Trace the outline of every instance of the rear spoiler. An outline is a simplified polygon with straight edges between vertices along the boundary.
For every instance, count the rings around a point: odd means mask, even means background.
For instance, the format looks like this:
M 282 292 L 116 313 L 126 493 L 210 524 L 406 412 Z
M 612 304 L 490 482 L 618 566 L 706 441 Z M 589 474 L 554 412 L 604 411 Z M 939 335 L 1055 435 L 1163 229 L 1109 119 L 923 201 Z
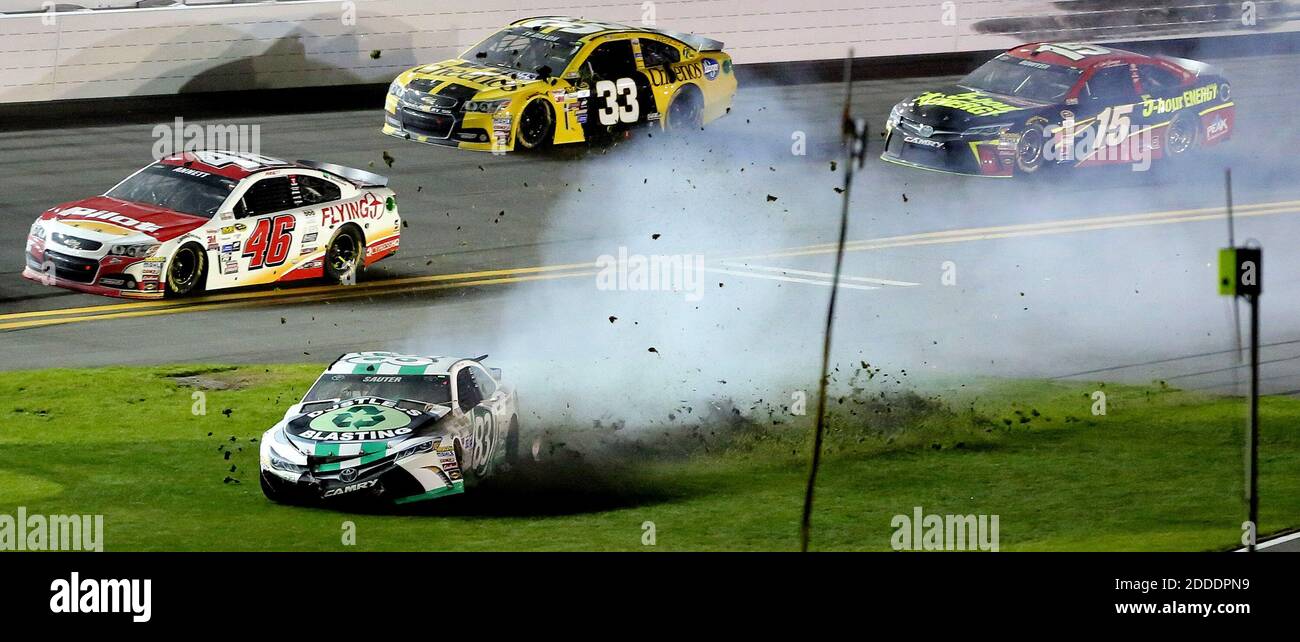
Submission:
M 1222 76 L 1222 70 L 1218 67 L 1204 62 L 1164 55 L 1157 55 L 1156 58 L 1171 63 L 1187 70 L 1198 76 L 1209 75 L 1215 75 Z
M 699 51 L 722 51 L 724 44 L 722 41 L 686 33 L 657 29 L 647 29 L 644 30 L 663 35 L 680 41 Z
M 296 162 L 302 166 L 328 173 L 337 176 L 355 184 L 359 187 L 388 187 L 389 178 L 362 170 L 329 163 L 305 160 L 300 160 Z

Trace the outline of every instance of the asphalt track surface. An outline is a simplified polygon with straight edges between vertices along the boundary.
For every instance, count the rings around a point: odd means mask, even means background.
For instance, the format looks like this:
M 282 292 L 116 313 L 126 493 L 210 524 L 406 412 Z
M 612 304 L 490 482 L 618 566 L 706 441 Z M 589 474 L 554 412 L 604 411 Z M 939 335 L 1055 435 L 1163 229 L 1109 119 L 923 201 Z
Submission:
M 48 288 L 19 278 L 26 229 L 43 208 L 104 191 L 147 161 L 155 139 L 147 122 L 80 128 L 72 124 L 0 133 L 0 239 L 0 331 L 5 369 L 168 363 L 324 362 L 355 349 L 416 350 L 448 354 L 491 353 L 529 396 L 589 400 L 602 385 L 614 391 L 679 386 L 693 394 L 729 393 L 812 372 L 819 358 L 818 327 L 827 299 L 844 168 L 837 146 L 841 85 L 786 83 L 742 88 L 732 113 L 689 141 L 641 135 L 610 149 L 498 157 L 418 145 L 382 136 L 378 109 L 232 119 L 219 123 L 260 125 L 262 153 L 368 167 L 390 176 L 406 221 L 400 255 L 376 266 L 357 287 L 341 288 L 313 284 L 221 293 L 179 302 L 133 303 Z M 1239 107 L 1234 140 L 1187 165 L 1136 172 L 1127 167 L 1069 172 L 1029 181 L 970 178 L 907 169 L 878 161 L 879 138 L 856 182 L 834 351 L 844 368 L 866 361 L 901 382 L 931 376 L 948 384 L 978 375 L 1074 378 L 1089 381 L 1165 381 L 1176 387 L 1229 393 L 1243 388 L 1230 302 L 1215 295 L 1216 249 L 1225 245 L 1223 168 L 1234 168 L 1238 239 L 1257 240 L 1265 246 L 1262 351 L 1264 392 L 1285 395 L 1300 392 L 1300 261 L 1293 250 L 1300 228 L 1300 139 L 1294 116 L 1300 89 L 1275 79 L 1296 77 L 1300 58 L 1280 56 L 1221 59 Z M 600 290 L 593 261 L 621 250 L 643 255 L 704 255 L 707 277 L 697 293 Z M 853 104 L 878 133 L 892 103 L 947 77 L 859 81 Z M 656 394 L 630 395 L 652 413 Z

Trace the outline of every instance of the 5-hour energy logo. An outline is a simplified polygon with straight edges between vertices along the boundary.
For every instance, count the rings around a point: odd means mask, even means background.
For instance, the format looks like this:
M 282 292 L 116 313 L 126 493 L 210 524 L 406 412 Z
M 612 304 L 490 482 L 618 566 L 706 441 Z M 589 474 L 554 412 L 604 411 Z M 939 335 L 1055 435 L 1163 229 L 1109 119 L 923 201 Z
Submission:
M 1181 95 L 1168 98 L 1159 98 L 1143 95 L 1143 117 L 1149 117 L 1154 114 L 1167 114 L 1188 107 L 1196 106 L 1213 100 L 1218 97 L 1218 85 L 1212 84 L 1184 91 Z

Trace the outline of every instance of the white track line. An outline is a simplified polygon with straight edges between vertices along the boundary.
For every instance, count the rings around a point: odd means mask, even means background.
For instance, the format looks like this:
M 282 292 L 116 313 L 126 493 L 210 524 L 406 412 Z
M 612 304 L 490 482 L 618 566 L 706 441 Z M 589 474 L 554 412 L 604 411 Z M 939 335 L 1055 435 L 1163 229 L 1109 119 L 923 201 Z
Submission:
M 1256 551 L 1261 550 L 1292 541 L 1300 538 L 1300 532 L 1296 532 L 1290 534 L 1270 539 L 1256 544 Z M 1247 548 L 1241 548 L 1233 552 L 1246 552 Z
M 829 287 L 833 285 L 831 281 L 826 281 L 777 276 L 753 272 L 712 268 L 705 268 L 705 272 L 730 275 L 744 277 L 749 277 L 786 282 L 808 284 Z M 840 287 L 848 289 L 867 290 L 877 290 L 881 288 L 875 286 L 871 286 L 841 283 Z
M 818 272 L 777 267 L 755 265 L 725 261 L 719 263 L 729 267 L 789 274 L 804 276 L 818 277 L 828 280 L 833 280 L 834 274 Z M 841 279 L 882 285 L 904 287 L 912 287 L 921 285 L 920 283 L 867 277 L 846 276 L 842 275 Z

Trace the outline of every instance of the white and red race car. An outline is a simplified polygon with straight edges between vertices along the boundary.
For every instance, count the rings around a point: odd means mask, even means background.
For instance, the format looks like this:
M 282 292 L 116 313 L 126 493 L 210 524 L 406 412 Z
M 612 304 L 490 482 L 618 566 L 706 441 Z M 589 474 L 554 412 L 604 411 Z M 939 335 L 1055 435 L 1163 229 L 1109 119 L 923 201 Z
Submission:
M 169 156 L 136 172 L 103 195 L 58 206 L 47 211 L 34 222 L 27 240 L 25 278 L 52 285 L 94 294 L 143 299 L 186 295 L 202 291 L 323 277 L 334 282 L 350 283 L 367 266 L 398 251 L 401 223 L 394 192 L 386 187 L 388 179 L 364 171 L 309 161 L 292 163 L 255 154 L 200 150 Z

